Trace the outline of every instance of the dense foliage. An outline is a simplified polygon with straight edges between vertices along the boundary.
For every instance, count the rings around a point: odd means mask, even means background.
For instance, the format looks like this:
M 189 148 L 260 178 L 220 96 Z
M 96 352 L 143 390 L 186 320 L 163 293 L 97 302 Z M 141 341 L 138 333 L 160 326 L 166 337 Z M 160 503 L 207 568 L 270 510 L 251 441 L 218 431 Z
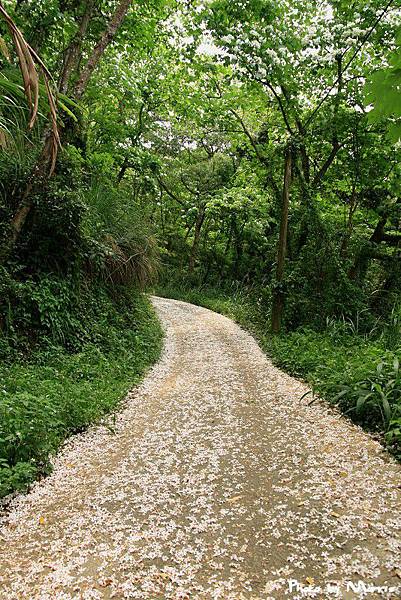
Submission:
M 90 424 L 100 422 L 106 414 L 114 409 L 130 387 L 138 382 L 150 364 L 156 360 L 160 352 L 161 330 L 147 301 L 142 298 L 133 296 L 120 300 L 120 306 L 116 306 L 99 290 L 95 312 L 96 320 L 92 331 L 93 341 L 85 344 L 79 352 L 69 353 L 60 347 L 48 347 L 38 352 L 28 361 L 3 364 L 0 368 L 1 392 L 0 417 L 0 497 L 16 489 L 25 489 L 33 479 L 49 470 L 49 458 L 59 447 L 67 435 L 81 431 Z
M 0 354 L 11 370 L 56 347 L 66 361 L 104 346 L 105 313 L 130 320 L 130 290 L 149 286 L 161 266 L 161 285 L 173 291 L 184 281 L 187 288 L 216 288 L 230 296 L 233 286 L 249 297 L 266 340 L 265 347 L 287 370 L 310 378 L 320 392 L 333 399 L 355 420 L 385 433 L 392 446 L 399 444 L 401 411 L 398 365 L 401 312 L 400 94 L 400 11 L 395 2 L 324 0 L 315 1 L 227 0 L 150 0 L 146 3 L 127 0 L 7 0 L 1 3 L 0 60 Z M 11 469 L 16 459 L 6 452 L 2 469 Z M 38 400 L 38 413 L 47 406 Z

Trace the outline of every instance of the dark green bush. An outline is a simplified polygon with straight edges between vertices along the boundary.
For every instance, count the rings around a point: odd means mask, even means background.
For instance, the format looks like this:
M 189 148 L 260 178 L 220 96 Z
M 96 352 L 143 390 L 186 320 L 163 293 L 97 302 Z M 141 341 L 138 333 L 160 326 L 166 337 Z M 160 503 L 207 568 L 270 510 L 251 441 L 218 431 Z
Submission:
M 0 266 L 0 441 L 0 496 L 17 489 L 25 489 L 34 478 L 48 471 L 51 457 L 66 437 L 96 422 L 113 409 L 130 386 L 134 385 L 150 363 L 156 359 L 160 347 L 161 331 L 151 307 L 137 292 L 153 278 L 157 268 L 157 249 L 144 216 L 138 211 L 129 188 L 117 190 L 115 180 L 109 172 L 107 177 L 73 146 L 66 144 L 59 156 L 55 175 L 43 188 L 35 190 L 34 204 L 17 244 L 6 264 Z M 0 182 L 3 186 L 0 204 L 0 246 L 9 234 L 7 226 L 26 185 L 32 160 L 22 152 L 20 158 L 0 151 Z

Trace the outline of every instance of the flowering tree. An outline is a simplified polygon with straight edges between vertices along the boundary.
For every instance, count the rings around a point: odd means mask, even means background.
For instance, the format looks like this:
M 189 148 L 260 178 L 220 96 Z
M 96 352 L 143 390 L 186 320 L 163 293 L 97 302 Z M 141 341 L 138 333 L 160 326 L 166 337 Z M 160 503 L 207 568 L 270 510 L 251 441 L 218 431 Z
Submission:
M 340 154 L 355 158 L 355 129 L 366 128 L 364 117 L 363 82 L 367 73 L 385 64 L 386 53 L 392 46 L 394 28 L 400 20 L 399 11 L 393 11 L 393 3 L 355 3 L 351 6 L 342 2 L 272 2 L 259 0 L 245 0 L 235 4 L 222 0 L 200 5 L 194 21 L 200 24 L 198 34 L 212 36 L 220 61 L 230 66 L 233 77 L 247 85 L 257 85 L 264 97 L 266 125 L 271 138 L 275 138 L 274 153 L 282 156 L 282 174 L 284 185 L 272 172 L 271 159 L 266 152 L 266 144 L 255 143 L 258 135 L 247 126 L 246 111 L 239 111 L 232 107 L 232 113 L 250 142 L 257 158 L 265 165 L 271 191 L 278 200 L 282 198 L 281 231 L 278 247 L 277 282 L 273 310 L 273 319 L 277 332 L 280 328 L 284 289 L 283 283 L 286 248 L 288 209 L 289 161 L 293 162 L 292 175 L 295 185 L 294 193 L 305 208 L 302 239 L 306 240 L 311 232 L 311 227 L 319 227 L 319 214 L 317 198 L 330 170 Z

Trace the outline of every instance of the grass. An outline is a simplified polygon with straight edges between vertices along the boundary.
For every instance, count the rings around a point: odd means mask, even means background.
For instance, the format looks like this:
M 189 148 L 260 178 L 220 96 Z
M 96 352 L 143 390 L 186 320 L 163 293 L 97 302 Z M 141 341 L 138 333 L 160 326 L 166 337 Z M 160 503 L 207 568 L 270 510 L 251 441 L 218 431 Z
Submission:
M 196 289 L 186 286 L 164 286 L 156 291 L 159 295 L 182 300 L 214 310 L 231 318 L 255 336 L 263 350 L 276 365 L 292 375 L 308 382 L 314 393 L 339 407 L 347 416 L 370 432 L 374 432 L 393 454 L 401 461 L 401 372 L 398 359 L 401 349 L 393 346 L 389 349 L 384 336 L 380 338 L 360 335 L 345 323 L 332 321 L 323 332 L 306 328 L 277 336 L 271 335 L 267 311 L 256 296 L 252 296 L 240 290 L 226 291 L 210 288 Z
M 102 326 L 102 343 L 86 343 L 79 352 L 69 353 L 62 348 L 49 346 L 34 353 L 29 359 L 0 365 L 0 498 L 16 490 L 26 490 L 31 482 L 51 470 L 51 456 L 58 450 L 65 439 L 72 434 L 83 430 L 90 424 L 100 422 L 104 416 L 114 410 L 129 389 L 140 381 L 151 364 L 157 360 L 161 348 L 162 332 L 157 318 L 148 300 L 143 295 L 136 295 L 125 308 L 125 313 L 114 314 L 111 322 L 106 319 Z

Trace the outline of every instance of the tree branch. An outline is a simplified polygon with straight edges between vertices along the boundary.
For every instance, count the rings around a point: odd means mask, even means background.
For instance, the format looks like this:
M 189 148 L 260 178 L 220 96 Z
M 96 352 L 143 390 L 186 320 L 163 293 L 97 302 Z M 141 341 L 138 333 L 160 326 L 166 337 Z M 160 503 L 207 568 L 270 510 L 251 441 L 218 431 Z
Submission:
M 79 59 L 83 40 L 87 31 L 94 7 L 94 0 L 87 0 L 85 10 L 82 16 L 77 33 L 66 50 L 63 61 L 63 66 L 59 81 L 58 88 L 61 93 L 66 93 L 72 72 L 78 67 Z
M 249 131 L 240 115 L 233 109 L 231 107 L 230 111 L 236 118 L 240 124 L 244 133 L 250 142 L 252 147 L 254 150 L 257 158 L 263 165 L 267 166 L 267 162 L 264 156 L 260 152 L 258 146 L 255 141 L 252 135 Z M 268 178 L 271 186 L 276 196 L 281 198 L 281 192 L 278 186 L 270 173 L 268 173 Z
M 343 144 L 340 144 L 337 139 L 333 140 L 333 145 L 332 149 L 330 153 L 315 176 L 312 183 L 313 187 L 319 186 L 326 173 L 330 167 L 339 151 L 342 148 Z
M 169 197 L 170 197 L 179 204 L 184 207 L 186 207 L 185 206 L 184 202 L 175 195 L 166 185 L 163 181 L 160 176 L 156 176 L 157 180 L 162 190 L 166 192 Z
M 95 46 L 89 59 L 83 68 L 74 89 L 74 97 L 79 100 L 82 96 L 92 75 L 108 45 L 112 42 L 117 31 L 121 25 L 128 11 L 132 4 L 132 0 L 121 0 L 102 35 Z
M 387 4 L 379 16 L 376 17 L 372 25 L 368 31 L 363 38 L 361 42 L 351 57 L 343 68 L 341 76 L 347 70 L 361 50 L 366 42 L 372 34 L 379 23 L 394 2 L 394 0 L 389 0 Z M 337 86 L 339 82 L 338 75 L 333 84 L 326 92 L 318 103 L 305 123 L 305 127 L 309 127 L 308 126 L 318 113 L 321 107 L 325 101 L 330 95 L 332 90 Z M 344 57 L 350 48 L 347 48 L 342 54 L 342 58 Z

